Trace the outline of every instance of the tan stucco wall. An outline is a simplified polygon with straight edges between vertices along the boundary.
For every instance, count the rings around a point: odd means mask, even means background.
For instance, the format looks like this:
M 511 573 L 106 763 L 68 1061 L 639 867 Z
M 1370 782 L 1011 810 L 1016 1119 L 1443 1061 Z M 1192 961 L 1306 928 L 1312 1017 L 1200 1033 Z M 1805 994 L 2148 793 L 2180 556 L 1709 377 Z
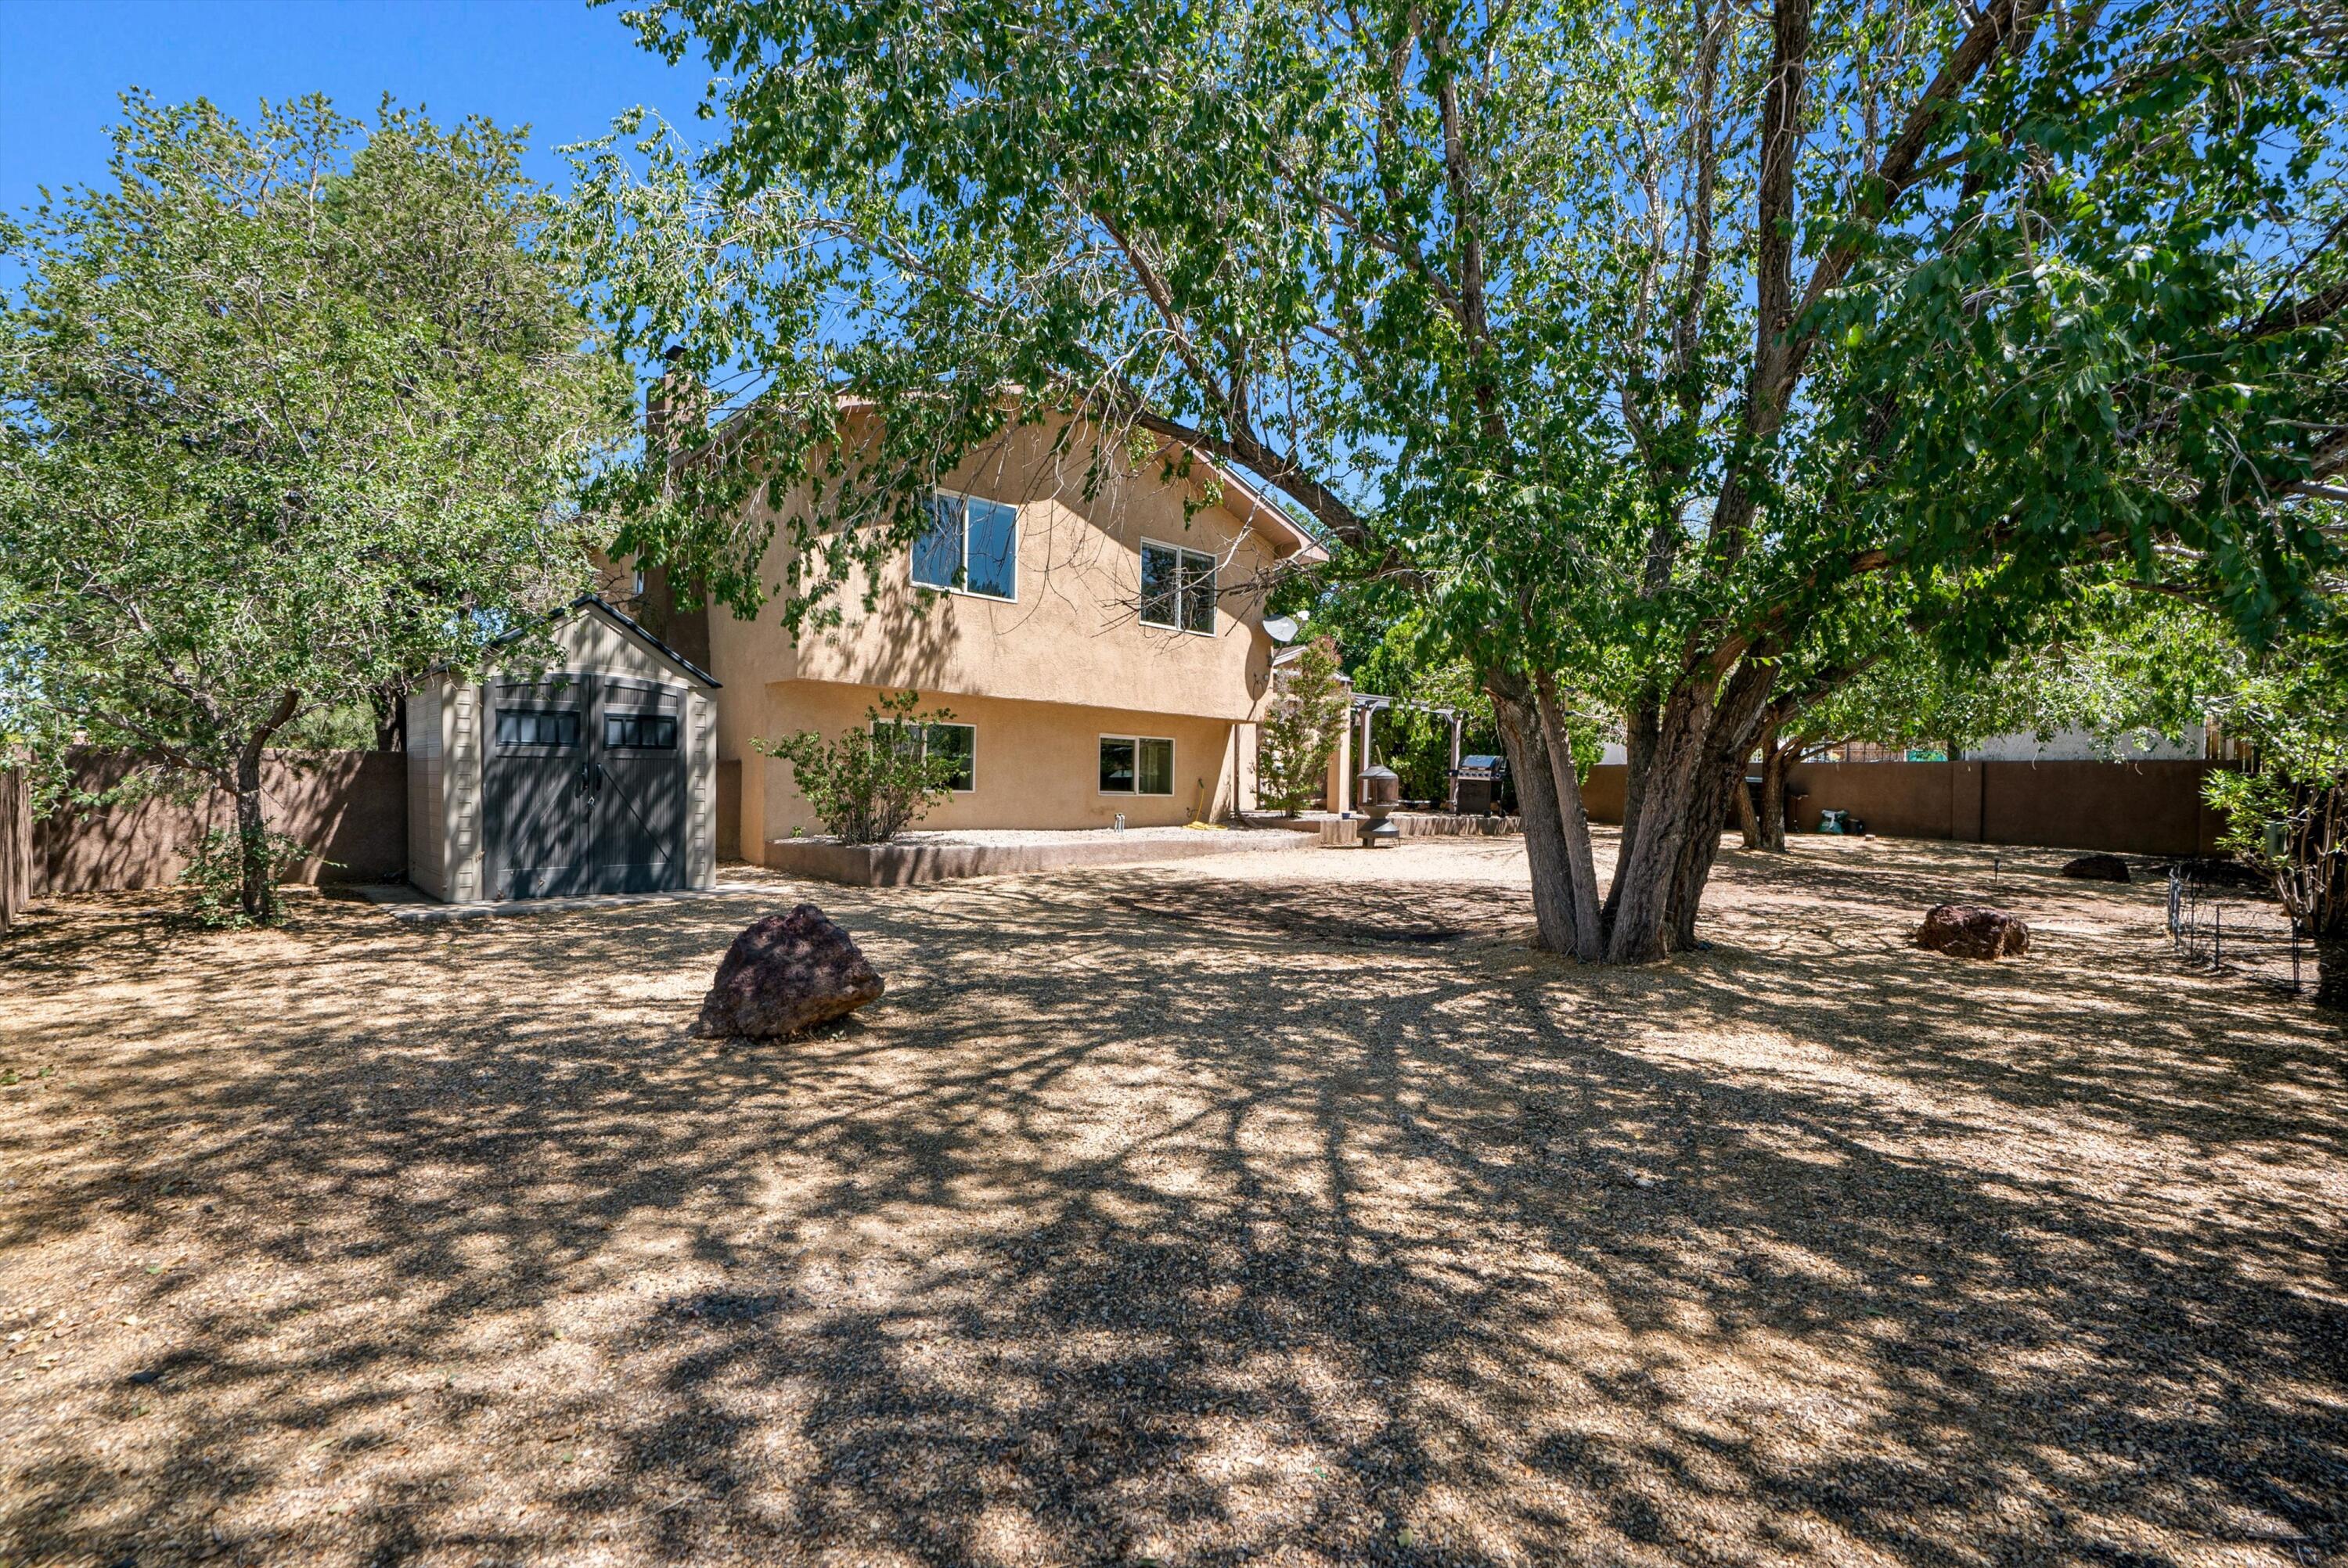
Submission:
M 1055 703 L 955 696 L 924 706 L 951 708 L 955 721 L 974 726 L 974 791 L 956 794 L 921 819 L 919 827 L 1077 828 L 1110 825 L 1121 811 L 1131 826 L 1182 825 L 1201 815 L 1213 821 L 1231 808 L 1234 736 L 1242 728 L 1228 721 Z M 808 728 L 831 736 L 859 727 L 881 688 L 806 682 L 773 683 L 765 690 L 768 722 L 759 733 L 771 736 Z M 1103 734 L 1161 736 L 1175 742 L 1174 795 L 1102 794 L 1097 787 L 1098 740 Z M 822 829 L 796 787 L 790 766 L 754 753 L 743 759 L 746 831 L 750 818 L 749 797 L 757 796 L 761 835 L 747 845 L 787 837 L 795 826 L 811 835 Z
M 843 591 L 846 623 L 794 646 L 772 610 L 747 623 L 720 612 L 711 619 L 713 671 L 725 685 L 806 679 L 1243 719 L 1253 716 L 1267 684 L 1271 646 L 1261 631 L 1262 597 L 1255 591 L 1225 591 L 1213 636 L 1145 627 L 1138 621 L 1139 548 L 1144 539 L 1215 553 L 1226 590 L 1254 583 L 1276 559 L 1272 541 L 1220 504 L 1183 516 L 1201 493 L 1196 481 L 1165 477 L 1155 465 L 1117 468 L 1095 497 L 1085 497 L 1082 459 L 1052 456 L 1048 431 L 1014 431 L 950 476 L 942 487 L 1014 504 L 1020 508 L 1017 600 L 923 592 L 911 586 L 908 554 L 899 552 L 880 573 L 874 609 L 863 610 L 861 573 Z M 766 560 L 767 580 L 779 583 L 788 569 L 788 547 L 779 538 Z
M 901 551 L 880 570 L 869 613 L 860 573 L 841 592 L 844 623 L 794 642 L 772 610 L 747 622 L 714 609 L 708 623 L 719 756 L 742 762 L 741 841 L 747 851 L 797 826 L 815 830 L 784 769 L 756 755 L 751 739 L 806 727 L 834 733 L 860 722 L 875 688 L 912 689 L 973 719 L 982 703 L 1003 703 L 981 728 L 981 788 L 927 819 L 932 826 L 1071 827 L 1107 825 L 1118 804 L 1099 798 L 1092 774 L 1098 733 L 1166 734 L 1178 740 L 1177 797 L 1124 801 L 1128 823 L 1183 822 L 1193 815 L 1203 778 L 1210 815 L 1232 805 L 1234 762 L 1242 774 L 1239 800 L 1252 804 L 1251 755 L 1232 732 L 1259 717 L 1270 680 L 1271 641 L 1262 629 L 1263 583 L 1293 540 L 1278 524 L 1250 523 L 1233 505 L 1205 505 L 1202 476 L 1169 477 L 1156 462 L 1114 463 L 1095 495 L 1085 495 L 1086 452 L 1053 454 L 1050 429 L 1014 430 L 950 475 L 941 487 L 1019 507 L 1016 600 L 927 592 L 911 584 L 910 552 Z M 1144 540 L 1214 553 L 1222 589 L 1212 635 L 1143 626 L 1138 614 Z M 765 562 L 769 585 L 784 581 L 791 559 L 786 523 Z M 998 781 L 988 763 L 995 759 L 1021 772 Z

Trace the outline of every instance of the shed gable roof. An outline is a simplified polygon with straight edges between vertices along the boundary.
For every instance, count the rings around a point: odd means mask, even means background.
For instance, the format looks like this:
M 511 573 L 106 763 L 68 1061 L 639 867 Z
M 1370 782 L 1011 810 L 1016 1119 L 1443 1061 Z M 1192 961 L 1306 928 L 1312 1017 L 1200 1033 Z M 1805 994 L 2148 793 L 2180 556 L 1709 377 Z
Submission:
M 722 684 L 713 675 L 687 659 L 649 630 L 595 593 L 583 593 L 561 610 L 554 611 L 546 618 L 549 624 L 560 622 L 583 611 L 597 614 L 675 667 L 681 672 L 709 690 L 720 689 Z M 522 633 L 517 631 L 499 640 L 500 643 L 518 640 Z

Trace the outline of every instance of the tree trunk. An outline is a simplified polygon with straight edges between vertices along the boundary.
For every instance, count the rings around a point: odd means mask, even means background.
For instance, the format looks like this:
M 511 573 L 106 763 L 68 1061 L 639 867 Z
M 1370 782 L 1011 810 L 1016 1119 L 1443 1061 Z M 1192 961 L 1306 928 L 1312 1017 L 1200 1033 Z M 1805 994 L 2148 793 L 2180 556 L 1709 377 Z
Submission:
M 2315 1005 L 2328 1009 L 2348 1011 L 2348 931 L 2316 936 L 2313 942 L 2316 964 Z
M 1667 923 L 1673 889 L 1705 758 L 1714 690 L 1710 682 L 1687 682 L 1674 690 L 1661 713 L 1643 792 L 1639 829 L 1620 852 L 1610 903 L 1606 959 L 1612 963 L 1643 963 L 1663 958 L 1668 950 Z M 1712 794 L 1715 842 L 1721 800 Z
M 1766 847 L 1766 835 L 1761 819 L 1754 805 L 1752 792 L 1739 777 L 1733 791 L 1733 796 L 1736 809 L 1743 848 L 1756 850 Z
M 1578 951 L 1571 871 L 1564 839 L 1552 774 L 1536 724 L 1521 704 L 1497 689 L 1492 691 L 1494 709 L 1515 783 L 1529 865 L 1537 926 L 1536 946 L 1549 951 L 1570 955 Z
M 1661 713 L 1660 707 L 1651 692 L 1645 692 L 1632 704 L 1625 723 L 1625 798 L 1618 850 L 1618 872 L 1608 893 L 1601 917 L 1611 933 L 1616 918 L 1622 883 L 1619 867 L 1628 859 L 1636 842 L 1643 815 L 1646 784 L 1653 766 Z
M 1727 814 L 1729 791 L 1744 799 L 1743 760 L 1739 755 L 1725 763 L 1715 760 L 1701 770 L 1690 808 L 1688 825 L 1673 865 L 1666 905 L 1666 932 L 1670 948 L 1684 952 L 1696 948 L 1695 924 L 1704 886 L 1716 859 Z
M 274 859 L 269 842 L 262 798 L 262 772 L 266 745 L 275 733 L 291 722 L 300 707 L 300 691 L 285 690 L 271 716 L 250 736 L 238 753 L 233 783 L 237 831 L 242 867 L 241 905 L 245 917 L 257 923 L 272 922 L 278 914 Z
M 396 688 L 386 687 L 376 692 L 371 698 L 375 733 L 375 748 L 378 753 L 405 751 L 406 717 L 405 712 L 405 692 Z
M 1687 951 L 1696 948 L 1695 926 L 1704 890 L 1717 856 L 1728 812 L 1730 790 L 1743 796 L 1746 766 L 1761 728 L 1775 672 L 1772 666 L 1749 658 L 1739 666 L 1711 712 L 1688 809 L 1687 823 L 1673 861 L 1666 902 L 1665 930 L 1671 947 Z
M 242 869 L 241 904 L 245 918 L 263 925 L 274 918 L 276 899 L 263 808 L 261 777 L 262 748 L 257 741 L 246 746 L 237 760 L 234 795 L 236 826 Z
M 1774 725 L 1765 732 L 1760 811 L 1762 846 L 1768 851 L 1787 854 L 1787 788 L 1789 767 L 1801 748 L 1800 741 L 1780 743 Z
M 1585 804 L 1581 795 L 1577 767 L 1558 712 L 1553 683 L 1545 671 L 1535 677 L 1536 705 L 1551 774 L 1563 845 L 1571 880 L 1570 895 L 1575 928 L 1574 956 L 1585 962 L 1596 962 L 1602 955 L 1604 947 L 1594 866 L 1594 856 Z

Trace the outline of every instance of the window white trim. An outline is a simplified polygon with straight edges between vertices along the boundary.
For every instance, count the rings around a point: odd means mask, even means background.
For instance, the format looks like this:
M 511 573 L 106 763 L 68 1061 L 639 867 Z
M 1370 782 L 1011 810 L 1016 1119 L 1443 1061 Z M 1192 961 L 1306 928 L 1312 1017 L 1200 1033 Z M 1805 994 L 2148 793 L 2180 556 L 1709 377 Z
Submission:
M 934 487 L 931 493 L 932 497 L 946 497 L 963 501 L 960 575 L 965 581 L 962 586 L 930 583 L 912 577 L 912 553 L 921 541 L 917 538 L 908 548 L 909 579 L 916 589 L 1000 603 L 1018 603 L 1019 560 L 1018 556 L 1025 511 L 1019 504 L 994 497 Z M 1013 514 L 1013 533 L 1010 563 L 1013 592 L 1008 596 L 979 591 L 967 586 L 969 567 L 968 506 L 972 501 L 1007 507 Z
M 969 753 L 971 782 L 969 788 L 953 787 L 952 793 L 957 794 L 971 794 L 976 793 L 977 751 L 975 724 L 958 721 L 935 721 L 922 720 L 915 722 L 924 730 L 923 743 L 926 748 L 926 730 L 932 727 L 965 730 L 970 733 L 971 742 Z M 871 721 L 870 727 L 876 733 L 882 723 L 896 724 L 903 722 L 891 720 Z
M 1176 774 L 1177 743 L 1173 737 L 1128 733 L 1103 733 L 1097 734 L 1095 775 L 1097 795 L 1119 798 L 1173 799 L 1179 794 L 1173 781 Z M 1099 743 L 1111 741 L 1128 742 L 1134 745 L 1133 788 L 1129 790 L 1113 790 L 1099 784 Z M 1169 787 L 1164 791 L 1144 791 L 1139 787 L 1142 770 L 1140 748 L 1143 743 L 1163 743 L 1168 749 L 1168 767 Z
M 1144 586 L 1138 611 L 1141 625 L 1152 630 L 1212 638 L 1220 635 L 1220 603 L 1219 582 L 1220 559 L 1215 551 L 1143 536 L 1137 553 L 1137 567 Z M 1174 600 L 1174 619 L 1171 622 L 1149 620 L 1145 573 L 1140 552 L 1153 547 L 1176 553 L 1178 579 Z M 1188 569 L 1190 558 L 1204 561 L 1210 589 L 1209 604 L 1211 625 L 1203 630 L 1182 625 L 1182 599 L 1180 574 Z

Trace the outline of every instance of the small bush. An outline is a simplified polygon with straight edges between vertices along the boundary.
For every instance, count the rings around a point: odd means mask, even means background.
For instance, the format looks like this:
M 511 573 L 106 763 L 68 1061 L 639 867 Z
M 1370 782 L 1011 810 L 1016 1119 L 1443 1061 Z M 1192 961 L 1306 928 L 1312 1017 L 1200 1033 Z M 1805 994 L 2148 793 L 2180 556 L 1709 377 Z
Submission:
M 1307 801 L 1321 797 L 1330 759 L 1336 750 L 1351 704 L 1338 677 L 1340 663 L 1337 647 L 1330 638 L 1320 637 L 1304 645 L 1301 655 L 1279 681 L 1272 710 L 1262 727 L 1259 763 L 1259 798 L 1265 804 L 1292 816 Z
M 948 795 L 962 764 L 959 757 L 936 753 L 929 743 L 930 727 L 953 720 L 948 711 L 919 712 L 917 692 L 909 692 L 883 698 L 867 712 L 867 725 L 829 741 L 816 731 L 804 731 L 777 741 L 753 741 L 758 752 L 791 763 L 796 784 L 828 832 L 848 845 L 885 844 Z
M 244 840 L 234 828 L 213 828 L 189 851 L 189 861 L 177 880 L 194 891 L 191 917 L 198 925 L 210 928 L 242 928 L 253 924 L 273 925 L 283 912 L 276 882 L 284 870 L 305 860 L 312 854 L 308 846 L 287 835 L 264 830 L 257 835 L 268 867 L 263 909 L 256 922 L 242 907 Z

